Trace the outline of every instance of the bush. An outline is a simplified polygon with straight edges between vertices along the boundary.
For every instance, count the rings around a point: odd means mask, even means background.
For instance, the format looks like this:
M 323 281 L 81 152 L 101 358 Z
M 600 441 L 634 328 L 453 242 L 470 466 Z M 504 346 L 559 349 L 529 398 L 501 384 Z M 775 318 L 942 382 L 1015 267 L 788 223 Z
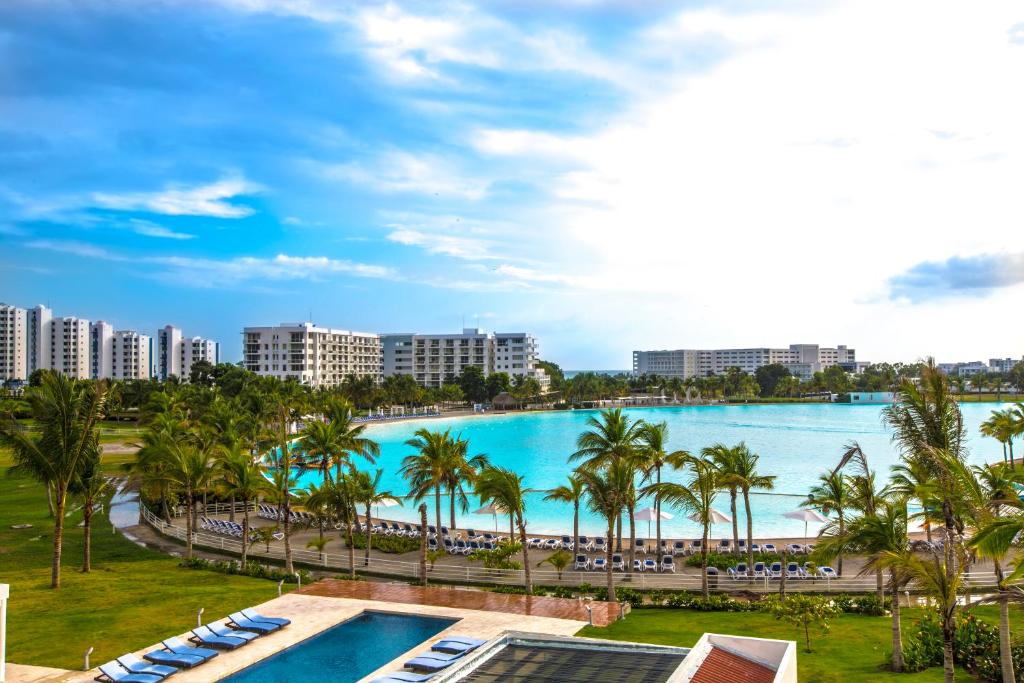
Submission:
M 400 536 L 374 536 L 371 547 L 384 553 L 395 554 L 399 554 L 411 552 L 419 550 L 421 546 L 420 539 Z M 366 549 L 366 534 L 356 534 L 353 538 L 352 548 L 360 549 Z M 348 547 L 347 540 L 346 547 Z
M 511 559 L 512 556 L 521 551 L 521 544 L 508 542 L 499 544 L 497 548 L 493 550 L 483 550 L 475 551 L 468 555 L 468 560 L 482 562 L 485 568 L 490 569 L 510 569 L 517 570 L 522 568 L 520 563 Z
M 998 627 L 978 619 L 974 614 L 958 615 L 954 643 L 954 663 L 971 673 L 981 680 L 998 682 L 1002 680 L 1000 660 Z M 936 614 L 928 614 L 917 623 L 915 631 L 904 643 L 904 657 L 906 670 L 912 672 L 920 671 L 930 667 L 941 667 L 943 663 L 943 642 L 941 624 Z M 1015 671 L 1024 670 L 1024 646 L 1016 645 L 1011 650 Z
M 254 561 L 249 561 L 243 566 L 238 561 L 225 561 L 209 560 L 199 557 L 195 557 L 181 561 L 180 566 L 186 568 L 204 570 L 231 575 L 240 575 L 277 581 L 283 580 L 287 583 L 296 583 L 300 578 L 303 584 L 312 583 L 314 579 L 307 570 L 302 569 L 290 574 L 279 568 L 262 565 Z

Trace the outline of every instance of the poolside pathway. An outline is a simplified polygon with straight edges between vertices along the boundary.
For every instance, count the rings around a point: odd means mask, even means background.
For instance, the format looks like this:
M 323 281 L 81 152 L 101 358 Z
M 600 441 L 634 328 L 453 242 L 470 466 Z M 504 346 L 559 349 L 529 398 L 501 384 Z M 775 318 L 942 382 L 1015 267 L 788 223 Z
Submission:
M 424 605 L 553 618 L 587 622 L 589 618 L 587 607 L 593 609 L 593 623 L 598 626 L 606 626 L 619 618 L 620 603 L 589 602 L 573 599 L 496 593 L 487 591 L 447 587 L 428 587 L 414 586 L 402 583 L 380 583 L 331 579 L 325 579 L 298 590 L 294 593 L 327 597 L 382 601 L 394 603 Z

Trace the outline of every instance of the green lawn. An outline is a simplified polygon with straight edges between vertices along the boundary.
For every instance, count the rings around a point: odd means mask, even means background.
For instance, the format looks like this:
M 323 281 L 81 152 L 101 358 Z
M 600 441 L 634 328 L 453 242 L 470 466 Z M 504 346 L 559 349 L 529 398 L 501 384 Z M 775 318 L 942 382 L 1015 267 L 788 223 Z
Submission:
M 55 591 L 49 588 L 53 522 L 47 516 L 44 489 L 30 480 L 4 475 L 9 464 L 8 454 L 0 450 L 0 581 L 12 584 L 8 618 L 8 660 L 18 663 L 80 669 L 84 652 L 90 645 L 96 648 L 91 660 L 95 665 L 194 627 L 197 608 L 205 607 L 204 620 L 222 617 L 233 611 L 277 597 L 276 582 L 178 568 L 176 560 L 137 546 L 112 531 L 105 518 L 94 516 L 93 569 L 88 575 L 80 573 L 82 538 L 79 514 L 69 516 L 64 546 L 62 587 Z M 32 523 L 32 530 L 12 530 L 11 524 Z
M 867 681 L 886 680 L 922 683 L 943 680 L 941 667 L 914 674 L 895 674 L 881 669 L 890 654 L 891 622 L 890 617 L 871 617 L 856 615 L 844 615 L 832 621 L 829 634 L 816 639 L 812 636 L 812 654 L 803 652 L 803 642 L 799 640 L 797 656 L 800 683 L 820 683 L 836 681 Z M 690 647 L 706 632 L 791 640 L 797 640 L 799 635 L 795 626 L 761 613 L 701 612 L 677 609 L 635 609 L 624 619 L 606 628 L 586 627 L 578 634 L 589 637 Z M 905 610 L 903 623 L 905 640 L 921 610 Z M 975 608 L 978 614 L 995 623 L 998 619 L 996 608 Z M 973 677 L 959 670 L 957 681 L 974 681 Z M 1017 623 L 1024 619 L 1024 611 L 1016 610 L 1011 619 Z

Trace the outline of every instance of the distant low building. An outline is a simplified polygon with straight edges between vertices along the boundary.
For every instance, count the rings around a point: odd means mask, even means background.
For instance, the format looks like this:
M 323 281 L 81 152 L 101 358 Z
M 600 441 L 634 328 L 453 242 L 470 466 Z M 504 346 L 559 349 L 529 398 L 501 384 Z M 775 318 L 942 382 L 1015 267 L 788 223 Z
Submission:
M 786 367 L 794 375 L 806 380 L 816 373 L 834 365 L 848 365 L 857 370 L 856 351 L 842 344 L 834 348 L 820 346 L 816 344 L 794 344 L 786 348 L 757 347 L 753 348 L 703 350 L 693 349 L 633 351 L 633 374 L 638 375 L 646 374 L 681 379 L 725 374 L 729 368 L 735 367 L 749 374 L 766 365 L 778 364 Z
M 1019 363 L 1024 362 L 1024 358 L 1019 358 L 1017 359 L 1008 357 L 1000 359 L 996 358 L 989 359 L 989 367 L 992 372 L 1004 373 L 1004 374 L 1009 372 Z
M 849 395 L 851 403 L 860 404 L 886 404 L 893 403 L 895 399 L 895 392 L 851 392 Z

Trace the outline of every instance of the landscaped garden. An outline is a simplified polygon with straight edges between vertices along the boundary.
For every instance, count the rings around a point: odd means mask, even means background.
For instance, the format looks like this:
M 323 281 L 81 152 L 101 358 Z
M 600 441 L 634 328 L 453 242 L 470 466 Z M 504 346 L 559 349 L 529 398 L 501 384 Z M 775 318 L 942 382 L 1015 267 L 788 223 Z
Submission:
M 91 573 L 81 574 L 82 548 L 81 512 L 69 514 L 64 534 L 61 588 L 50 589 L 53 522 L 48 515 L 45 488 L 34 480 L 19 476 L 5 476 L 11 463 L 8 451 L 0 451 L 0 582 L 12 584 L 8 616 L 8 660 L 17 663 L 80 669 L 87 647 L 95 647 L 91 660 L 94 665 L 185 631 L 195 625 L 197 609 L 205 608 L 204 621 L 222 617 L 233 611 L 269 600 L 277 596 L 277 584 L 271 581 L 181 568 L 177 559 L 138 546 L 113 531 L 104 514 L 93 516 Z M 29 529 L 11 529 L 19 524 L 32 524 Z

